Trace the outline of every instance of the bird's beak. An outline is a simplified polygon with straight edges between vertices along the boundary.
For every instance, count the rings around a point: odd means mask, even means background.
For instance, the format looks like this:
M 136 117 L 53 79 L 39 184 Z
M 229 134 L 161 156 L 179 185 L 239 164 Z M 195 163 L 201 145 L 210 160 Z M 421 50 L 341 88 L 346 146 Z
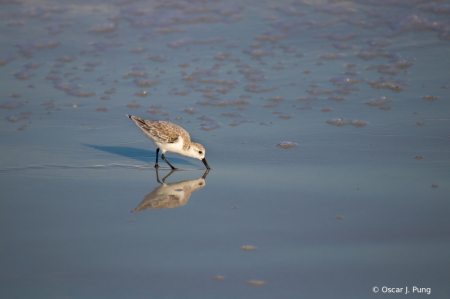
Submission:
M 203 162 L 207 169 L 211 169 L 210 168 L 205 158 L 204 157 L 201 161 Z

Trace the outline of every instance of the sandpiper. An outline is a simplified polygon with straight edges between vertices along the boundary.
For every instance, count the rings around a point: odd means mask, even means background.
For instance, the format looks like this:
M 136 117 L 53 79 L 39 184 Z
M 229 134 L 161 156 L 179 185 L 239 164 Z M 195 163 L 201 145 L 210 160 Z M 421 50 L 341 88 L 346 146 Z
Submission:
M 174 170 L 176 169 L 166 160 L 165 155 L 166 151 L 174 152 L 183 155 L 201 160 L 203 162 L 207 169 L 210 169 L 205 158 L 205 149 L 201 144 L 192 142 L 189 134 L 186 130 L 179 126 L 170 122 L 164 121 L 158 121 L 148 120 L 126 114 L 129 118 L 133 120 L 142 131 L 144 135 L 152 141 L 157 147 L 155 168 L 158 168 L 158 158 L 159 150 L 162 150 L 162 159 Z

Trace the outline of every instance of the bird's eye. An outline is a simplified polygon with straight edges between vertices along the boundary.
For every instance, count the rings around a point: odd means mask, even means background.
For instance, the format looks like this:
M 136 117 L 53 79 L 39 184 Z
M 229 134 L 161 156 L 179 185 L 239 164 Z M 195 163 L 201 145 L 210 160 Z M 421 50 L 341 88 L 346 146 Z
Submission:
M 202 154 L 202 151 L 199 151 L 199 154 Z

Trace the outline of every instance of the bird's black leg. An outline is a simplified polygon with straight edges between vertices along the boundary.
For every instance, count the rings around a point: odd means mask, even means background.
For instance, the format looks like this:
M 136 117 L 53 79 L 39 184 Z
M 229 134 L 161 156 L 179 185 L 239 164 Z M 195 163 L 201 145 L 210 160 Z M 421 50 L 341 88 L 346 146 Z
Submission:
M 158 158 L 159 152 L 159 148 L 157 148 L 156 153 L 156 159 L 155 166 L 153 167 L 158 168 L 159 167 L 158 164 Z
M 171 170 L 175 170 L 175 169 L 165 158 L 164 154 L 162 154 L 162 159 L 173 169 Z

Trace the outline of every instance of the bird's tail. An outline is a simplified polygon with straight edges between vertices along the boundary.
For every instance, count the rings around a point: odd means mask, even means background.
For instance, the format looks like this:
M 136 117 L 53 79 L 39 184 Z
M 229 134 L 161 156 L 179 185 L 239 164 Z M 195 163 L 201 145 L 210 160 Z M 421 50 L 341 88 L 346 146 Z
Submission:
M 134 116 L 133 116 L 126 114 L 129 118 L 135 122 L 137 126 L 138 126 L 142 129 L 149 129 L 146 123 L 146 122 L 150 122 L 144 119 Z

